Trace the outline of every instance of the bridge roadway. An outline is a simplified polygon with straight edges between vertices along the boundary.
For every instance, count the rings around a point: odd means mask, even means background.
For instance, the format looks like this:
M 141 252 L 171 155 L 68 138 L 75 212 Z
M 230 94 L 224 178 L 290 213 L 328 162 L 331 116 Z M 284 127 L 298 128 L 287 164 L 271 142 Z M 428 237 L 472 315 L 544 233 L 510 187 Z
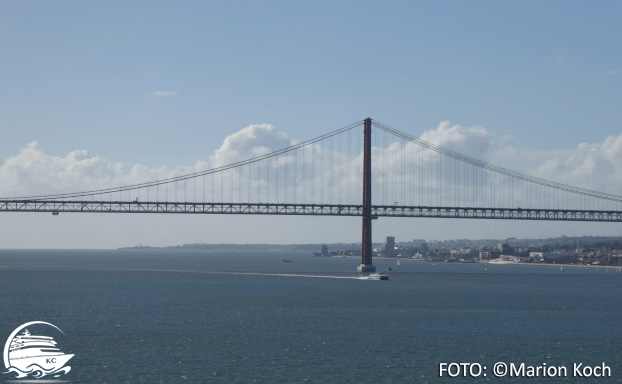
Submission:
M 74 212 L 91 213 L 158 213 L 181 214 L 226 214 L 259 215 L 302 215 L 325 216 L 363 216 L 363 205 L 299 204 L 247 203 L 193 203 L 189 202 L 95 201 L 45 200 L 0 200 L 0 212 L 45 212 L 54 214 Z M 555 209 L 493 208 L 459 207 L 403 206 L 390 206 L 372 205 L 372 217 L 408 217 L 441 218 L 496 219 L 519 220 L 589 221 L 594 222 L 622 222 L 622 211 L 577 210 Z

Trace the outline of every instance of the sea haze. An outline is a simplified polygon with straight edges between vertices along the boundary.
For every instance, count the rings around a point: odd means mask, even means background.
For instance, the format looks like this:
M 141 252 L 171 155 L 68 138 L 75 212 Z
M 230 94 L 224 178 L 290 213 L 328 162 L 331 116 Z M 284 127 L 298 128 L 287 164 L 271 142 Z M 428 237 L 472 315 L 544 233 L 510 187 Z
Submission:
M 620 360 L 622 305 L 622 273 L 616 269 L 560 268 L 540 266 L 488 265 L 487 270 L 480 264 L 430 263 L 403 259 L 399 268 L 394 260 L 374 260 L 377 267 L 391 276 L 389 281 L 361 280 L 355 271 L 358 258 L 312 258 L 308 252 L 80 251 L 40 251 L 0 250 L 0 338 L 3 342 L 17 326 L 33 320 L 51 322 L 65 332 L 60 349 L 76 356 L 68 363 L 73 369 L 63 378 L 72 382 L 94 383 L 264 382 L 337 382 L 366 383 L 438 382 L 439 362 L 476 362 L 488 367 L 488 377 L 445 379 L 454 382 L 511 382 L 510 378 L 493 378 L 491 370 L 495 362 L 568 367 L 570 376 L 573 363 L 596 366 L 605 362 L 612 370 L 612 379 L 582 379 L 581 383 L 621 381 L 622 373 Z M 559 378 L 513 379 L 534 382 L 567 382 Z

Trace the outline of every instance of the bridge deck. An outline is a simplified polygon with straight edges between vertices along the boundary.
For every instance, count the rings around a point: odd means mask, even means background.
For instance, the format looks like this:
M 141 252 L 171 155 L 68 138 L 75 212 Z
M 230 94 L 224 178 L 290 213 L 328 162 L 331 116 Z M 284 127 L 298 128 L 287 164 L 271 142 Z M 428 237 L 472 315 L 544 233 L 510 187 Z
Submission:
M 135 201 L 129 202 L 113 201 L 13 200 L 0 200 L 0 212 L 46 212 L 55 214 L 72 212 L 93 213 L 158 213 L 181 214 L 245 214 L 268 215 L 304 215 L 327 216 L 363 216 L 363 205 L 280 204 L 264 203 L 202 203 L 180 202 L 145 202 Z M 488 219 L 578 221 L 609 222 L 622 222 L 622 211 L 573 210 L 555 209 L 493 208 L 459 207 L 403 206 L 386 206 L 372 205 L 372 217 L 410 217 Z

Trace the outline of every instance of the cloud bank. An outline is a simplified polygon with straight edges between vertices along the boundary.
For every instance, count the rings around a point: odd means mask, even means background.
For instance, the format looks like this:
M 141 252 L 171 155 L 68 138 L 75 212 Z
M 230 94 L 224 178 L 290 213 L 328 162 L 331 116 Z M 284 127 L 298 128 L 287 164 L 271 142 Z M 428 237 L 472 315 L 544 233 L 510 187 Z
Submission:
M 493 145 L 494 134 L 481 127 L 477 126 L 465 128 L 459 125 L 451 125 L 449 121 L 443 121 L 438 125 L 436 129 L 426 131 L 421 135 L 421 139 L 441 147 L 472 157 L 479 159 L 483 159 L 487 156 Z
M 296 141 L 267 123 L 249 126 L 226 137 L 221 146 L 210 156 L 208 161 L 200 160 L 191 165 L 163 166 L 152 168 L 139 164 L 132 165 L 121 162 L 115 162 L 83 150 L 74 151 L 63 157 L 49 156 L 38 142 L 31 142 L 15 156 L 5 159 L 0 165 L 0 197 L 6 198 L 94 190 L 159 180 L 214 168 L 266 154 L 293 145 Z M 583 143 L 572 149 L 557 149 L 549 151 L 533 151 L 516 148 L 497 138 L 491 131 L 479 126 L 464 127 L 443 121 L 435 128 L 422 133 L 421 138 L 436 145 L 491 163 L 549 180 L 609 193 L 622 194 L 622 135 L 608 137 L 601 143 Z M 361 155 L 352 153 L 350 158 L 333 150 L 333 168 L 318 161 L 330 153 L 326 146 L 315 145 L 297 153 L 281 156 L 262 165 L 261 178 L 250 179 L 250 168 L 229 172 L 218 178 L 199 181 L 207 184 L 208 200 L 212 197 L 226 200 L 231 197 L 238 198 L 245 193 L 255 193 L 258 185 L 267 186 L 266 177 L 270 177 L 271 196 L 276 189 L 276 175 L 279 175 L 279 192 L 290 199 L 306 196 L 307 202 L 319 197 L 318 193 L 325 193 L 332 188 L 348 194 L 350 204 L 360 200 Z M 374 148 L 373 153 L 379 159 L 374 168 L 374 178 L 384 183 L 399 182 L 403 174 L 436 161 L 434 157 L 414 156 L 414 145 L 395 143 L 388 148 Z M 436 183 L 435 174 L 414 178 L 406 183 Z M 389 171 L 384 172 L 382 159 L 390 159 Z M 173 187 L 166 191 L 169 200 L 173 198 Z M 283 176 L 288 169 L 295 178 Z M 259 194 L 254 199 L 266 199 Z
M 219 167 L 247 159 L 267 154 L 273 151 L 288 147 L 294 144 L 293 140 L 289 139 L 288 135 L 282 132 L 278 132 L 274 126 L 267 124 L 252 125 L 226 137 L 222 145 L 210 158 L 211 164 L 215 167 Z

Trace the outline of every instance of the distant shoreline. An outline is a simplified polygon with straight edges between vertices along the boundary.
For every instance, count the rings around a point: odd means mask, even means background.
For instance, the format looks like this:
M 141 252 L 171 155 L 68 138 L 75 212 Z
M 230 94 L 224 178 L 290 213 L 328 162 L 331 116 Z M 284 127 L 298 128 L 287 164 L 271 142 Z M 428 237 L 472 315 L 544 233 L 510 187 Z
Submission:
M 534 263 L 520 263 L 509 261 L 496 262 L 486 261 L 480 261 L 473 263 L 463 263 L 459 262 L 453 264 L 477 264 L 504 265 L 522 265 L 558 267 L 590 268 L 611 269 L 621 269 L 622 266 L 589 265 L 565 264 Z M 408 261 L 427 262 L 423 259 L 403 258 L 394 258 L 374 257 L 374 259 L 383 260 L 393 260 Z M 332 256 L 335 257 L 359 258 L 362 256 Z M 446 263 L 443 261 L 433 262 L 436 263 Z
M 591 265 L 564 264 L 537 263 L 521 263 L 510 261 L 503 261 L 499 262 L 489 261 L 480 261 L 476 264 L 493 265 L 513 265 L 536 266 L 561 267 L 578 268 L 585 268 L 608 269 L 622 269 L 622 266 Z M 425 262 L 425 260 L 421 259 L 403 258 L 399 258 L 399 260 L 410 261 L 421 261 Z M 394 258 L 377 258 L 384 260 L 397 260 Z M 456 263 L 459 264 L 474 264 L 472 263 Z M 438 263 L 444 263 L 443 261 Z
M 558 267 L 581 268 L 586 268 L 609 269 L 621 269 L 622 267 L 620 266 L 593 265 L 564 264 L 537 263 L 520 263 L 508 261 L 502 262 L 479 262 L 483 264 L 487 264 L 496 265 L 494 264 L 503 265 L 524 265 L 541 266 Z

